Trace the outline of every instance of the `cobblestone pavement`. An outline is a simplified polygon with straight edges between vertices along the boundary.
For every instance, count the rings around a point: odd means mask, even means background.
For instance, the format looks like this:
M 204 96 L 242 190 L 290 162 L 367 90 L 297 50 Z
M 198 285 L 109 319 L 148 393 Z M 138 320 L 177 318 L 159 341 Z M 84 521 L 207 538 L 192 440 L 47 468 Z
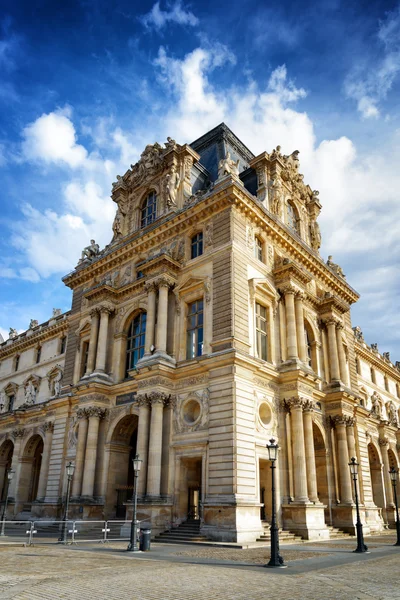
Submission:
M 175 556 L 198 558 L 206 558 L 213 560 L 237 562 L 253 564 L 264 565 L 268 562 L 270 554 L 268 549 L 257 548 L 245 550 L 237 549 L 215 548 L 196 548 L 189 550 L 183 550 L 175 553 Z M 304 550 L 290 550 L 287 548 L 281 549 L 281 552 L 286 562 L 311 558 L 316 558 L 323 553 Z M 325 552 L 323 556 L 328 556 Z
M 357 556 L 340 550 L 337 554 L 344 564 L 321 567 L 314 565 L 312 571 L 305 568 L 300 572 L 269 569 L 257 566 L 247 567 L 224 564 L 205 564 L 181 563 L 176 553 L 185 550 L 180 546 L 170 550 L 165 560 L 150 559 L 150 555 L 134 555 L 114 549 L 102 547 L 95 549 L 74 549 L 57 546 L 47 547 L 0 547 L 0 600 L 7 600 L 91 600 L 95 599 L 136 600 L 253 600 L 274 596 L 279 600 L 400 600 L 400 584 L 399 579 L 400 553 L 397 549 L 377 550 L 375 554 Z M 297 565 L 310 565 L 314 560 L 310 558 L 303 562 L 296 561 Z M 325 561 L 333 560 L 330 547 L 325 555 Z M 321 563 L 320 558 L 316 555 L 315 560 Z M 303 552 L 304 545 L 299 551 L 299 555 Z M 176 555 L 173 561 L 171 552 Z

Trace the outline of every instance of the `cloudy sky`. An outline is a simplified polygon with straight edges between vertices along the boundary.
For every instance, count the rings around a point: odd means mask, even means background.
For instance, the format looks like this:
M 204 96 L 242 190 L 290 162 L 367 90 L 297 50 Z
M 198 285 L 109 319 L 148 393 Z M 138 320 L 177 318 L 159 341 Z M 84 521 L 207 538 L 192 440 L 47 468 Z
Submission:
M 341 264 L 350 284 L 362 294 L 353 311 L 353 325 L 360 324 L 369 343 L 378 341 L 380 351 L 392 351 L 392 360 L 400 360 L 399 264 L 400 252 L 400 125 L 399 103 L 400 79 L 400 5 L 395 2 L 325 0 L 268 2 L 263 0 L 175 1 L 39 0 L 33 2 L 17 0 L 2 4 L 0 31 L 0 333 L 7 339 L 9 326 L 25 331 L 31 318 L 47 320 L 53 307 L 70 308 L 70 292 L 59 279 L 76 265 L 82 247 L 93 237 L 103 246 L 110 241 L 114 206 L 110 198 L 111 182 L 135 161 L 146 144 L 171 136 L 181 143 L 189 142 L 224 120 L 255 154 L 280 144 L 285 154 L 300 150 L 301 171 L 313 189 L 319 189 L 323 209 L 320 220 L 323 236 L 322 256 L 333 254 L 335 262 Z

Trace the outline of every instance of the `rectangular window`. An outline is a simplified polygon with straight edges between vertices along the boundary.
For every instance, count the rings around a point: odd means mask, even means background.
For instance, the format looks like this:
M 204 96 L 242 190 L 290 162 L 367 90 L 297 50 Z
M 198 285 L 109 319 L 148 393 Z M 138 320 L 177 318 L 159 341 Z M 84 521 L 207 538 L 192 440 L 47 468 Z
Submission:
M 192 237 L 191 242 L 191 257 L 192 259 L 197 257 L 203 254 L 203 234 L 204 233 L 200 232 L 198 233 Z
M 66 349 L 66 336 L 65 336 L 61 338 L 60 349 L 60 354 L 64 354 Z
M 16 371 L 18 371 L 19 365 L 20 357 L 18 354 L 15 358 L 14 369 Z
M 187 358 L 189 359 L 194 358 L 203 354 L 203 299 L 201 299 L 188 305 L 187 326 Z
M 38 364 L 40 362 L 41 358 L 41 347 L 39 346 L 36 350 L 36 363 Z
M 14 407 L 15 397 L 14 395 L 10 395 L 8 398 L 8 410 L 9 412 L 13 411 Z
M 88 360 L 89 342 L 85 341 L 82 346 L 82 351 L 81 372 L 81 378 L 86 373 L 87 369 Z
M 255 237 L 255 243 L 254 247 L 255 253 L 255 258 L 259 260 L 259 261 L 263 261 L 263 250 L 262 241 L 257 237 Z
M 257 303 L 256 304 L 256 346 L 258 359 L 259 358 L 266 361 L 268 356 L 267 347 L 267 308 Z

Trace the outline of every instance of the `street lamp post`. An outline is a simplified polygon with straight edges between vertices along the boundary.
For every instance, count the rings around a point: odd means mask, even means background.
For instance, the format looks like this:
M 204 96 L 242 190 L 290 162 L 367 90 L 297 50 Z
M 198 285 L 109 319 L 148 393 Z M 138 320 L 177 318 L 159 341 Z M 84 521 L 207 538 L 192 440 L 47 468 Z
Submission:
M 133 552 L 137 552 L 140 550 L 137 546 L 137 481 L 141 467 L 143 461 L 140 459 L 138 453 L 133 460 L 134 480 L 133 510 L 133 514 L 132 517 L 131 526 L 130 541 L 127 550 Z
M 71 461 L 66 465 L 67 479 L 67 489 L 66 494 L 65 507 L 63 519 L 63 523 L 61 535 L 59 541 L 65 544 L 67 543 L 67 526 L 69 506 L 70 496 L 70 487 L 74 472 L 75 466 Z
M 3 536 L 5 535 L 5 524 L 6 514 L 8 502 L 9 487 L 14 475 L 14 470 L 10 468 L 10 469 L 7 470 L 6 475 L 6 488 L 5 503 L 3 508 L 1 524 L 1 528 L 0 535 Z
M 357 519 L 356 523 L 357 539 L 357 548 L 353 552 L 360 553 L 367 553 L 369 548 L 365 545 L 363 537 L 363 526 L 361 522 L 359 508 L 358 493 L 357 489 L 358 465 L 355 457 L 351 457 L 349 465 L 351 474 L 353 479 L 354 485 L 354 491 L 356 507 Z
M 279 534 L 276 516 L 275 484 L 275 463 L 277 459 L 278 449 L 279 448 L 274 438 L 270 438 L 270 442 L 267 446 L 269 457 L 271 464 L 271 476 L 272 498 L 272 512 L 270 532 L 271 532 L 271 541 L 270 560 L 266 567 L 284 568 L 288 565 L 285 565 L 284 560 L 279 551 Z
M 400 525 L 398 505 L 397 494 L 397 486 L 398 470 L 396 470 L 393 466 L 389 471 L 390 477 L 392 482 L 396 511 L 396 526 L 397 540 L 395 544 L 393 545 L 397 546 L 400 546 Z

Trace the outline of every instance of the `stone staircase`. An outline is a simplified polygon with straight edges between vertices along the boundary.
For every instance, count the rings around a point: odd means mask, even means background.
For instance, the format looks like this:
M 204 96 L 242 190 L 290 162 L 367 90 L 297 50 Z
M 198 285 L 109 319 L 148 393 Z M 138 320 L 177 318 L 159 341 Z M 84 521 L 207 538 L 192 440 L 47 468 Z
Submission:
M 189 519 L 177 527 L 161 533 L 154 538 L 154 541 L 166 543 L 183 543 L 208 542 L 209 540 L 204 536 L 200 534 L 200 520 L 193 519 Z
M 329 538 L 330 540 L 343 539 L 347 539 L 355 537 L 350 534 L 332 526 L 328 526 L 329 532 Z
M 292 532 L 280 529 L 279 530 L 279 542 L 280 544 L 301 542 L 302 540 L 301 536 L 299 536 Z M 262 521 L 264 531 L 262 535 L 255 541 L 259 542 L 270 542 L 271 538 L 270 531 L 270 523 L 266 521 Z

